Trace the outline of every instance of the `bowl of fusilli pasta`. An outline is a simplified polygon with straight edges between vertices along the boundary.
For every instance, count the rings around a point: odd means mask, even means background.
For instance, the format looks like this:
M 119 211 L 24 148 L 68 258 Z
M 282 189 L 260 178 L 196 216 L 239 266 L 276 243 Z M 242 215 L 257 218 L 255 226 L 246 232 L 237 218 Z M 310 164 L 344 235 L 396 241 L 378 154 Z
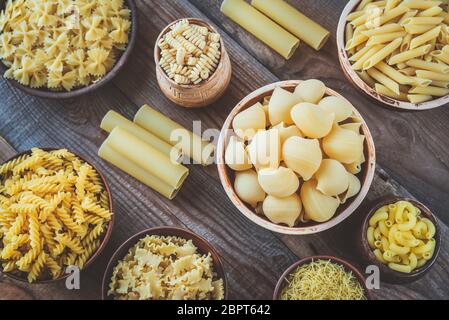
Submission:
M 0 71 L 11 84 L 29 94 L 43 98 L 60 99 L 74 98 L 91 92 L 103 86 L 114 78 L 129 59 L 137 37 L 137 10 L 134 0 L 115 0 L 86 2 L 81 0 L 44 2 L 40 1 L 26 0 L 22 1 L 0 1 Z
M 163 29 L 158 38 L 154 50 L 154 57 L 156 65 L 156 75 L 159 86 L 166 97 L 178 105 L 189 108 L 195 108 L 206 107 L 220 98 L 224 93 L 229 85 L 233 73 L 229 56 L 225 48 L 223 39 L 213 26 L 203 20 L 195 18 L 184 18 L 173 22 Z
M 31 283 L 40 283 L 57 281 L 65 278 L 76 270 L 80 271 L 89 266 L 104 249 L 111 235 L 114 222 L 112 199 L 109 187 L 103 175 L 89 162 L 82 157 L 64 149 L 34 149 L 21 153 L 0 165 L 0 272 L 14 279 Z

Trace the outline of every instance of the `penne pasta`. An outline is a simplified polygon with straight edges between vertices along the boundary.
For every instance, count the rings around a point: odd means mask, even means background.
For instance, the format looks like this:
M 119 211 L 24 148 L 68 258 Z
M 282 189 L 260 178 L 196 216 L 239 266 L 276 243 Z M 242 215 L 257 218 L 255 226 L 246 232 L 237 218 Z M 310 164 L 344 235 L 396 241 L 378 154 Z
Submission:
M 379 45 L 373 47 L 355 62 L 352 66 L 353 70 L 357 70 L 356 71 L 364 69 L 364 67 L 365 63 L 374 57 L 382 50 L 386 47 L 385 46 Z M 383 59 L 381 58 L 380 58 L 379 61 Z
M 408 61 L 408 60 L 422 56 L 426 54 L 430 51 L 431 46 L 429 45 L 425 45 L 420 47 L 400 53 L 390 58 L 388 62 L 389 65 L 392 65 Z
M 438 6 L 433 6 L 435 7 L 432 7 L 423 11 L 416 16 L 421 17 L 432 17 L 439 16 L 439 14 L 443 12 L 443 10 L 442 8 Z
M 402 3 L 402 5 L 407 7 L 411 9 L 417 9 L 424 10 L 437 6 L 441 5 L 442 2 L 440 1 L 417 0 L 404 0 Z
M 367 73 L 375 80 L 382 84 L 389 89 L 395 93 L 395 94 L 400 95 L 400 93 L 399 84 L 393 80 L 389 78 L 381 72 L 374 68 L 367 70 Z
M 375 91 L 379 94 L 385 95 L 386 96 L 397 100 L 406 101 L 408 100 L 407 95 L 401 92 L 400 93 L 399 95 L 389 89 L 383 85 L 378 83 L 376 83 L 375 86 Z
M 432 84 L 434 86 L 442 88 L 449 88 L 449 82 L 437 81 L 432 81 L 431 85 Z
M 363 63 L 363 70 L 367 70 L 371 68 L 381 61 L 383 60 L 392 53 L 398 48 L 399 48 L 402 42 L 402 38 L 397 38 L 392 42 L 378 51 L 371 57 Z
M 370 37 L 366 45 L 367 46 L 372 46 L 377 44 L 381 44 L 395 40 L 397 38 L 406 36 L 407 33 L 404 31 L 399 31 L 401 32 L 386 33 L 384 34 L 374 35 Z
M 427 86 L 429 87 L 413 87 L 409 92 L 409 93 L 414 94 L 418 94 L 429 95 L 439 97 L 445 96 L 449 94 L 449 89 L 442 88 L 431 86 Z
M 417 70 L 416 73 L 417 77 L 422 78 L 438 81 L 448 82 L 449 80 L 449 74 L 445 74 L 439 73 L 433 71 L 423 70 Z
M 399 84 L 406 85 L 412 84 L 413 82 L 409 77 L 401 73 L 393 68 L 387 64 L 383 62 L 380 62 L 374 67 L 395 81 Z
M 411 94 L 409 94 L 408 93 L 407 98 L 411 103 L 417 104 L 432 100 L 434 98 L 430 95 L 429 95 Z
M 412 17 L 404 20 L 402 23 L 404 26 L 408 24 L 415 25 L 437 25 L 441 23 L 444 19 L 443 17 Z
M 423 60 L 415 59 L 411 59 L 406 62 L 407 65 L 414 68 L 419 69 L 431 71 L 440 73 L 447 74 L 449 73 L 449 65 L 437 63 L 429 62 Z
M 366 31 L 361 31 L 362 34 L 369 37 L 377 35 L 384 34 L 401 31 L 403 30 L 403 27 L 396 23 L 391 23 L 375 29 L 365 30 Z
M 411 41 L 410 45 L 410 49 L 414 49 L 424 44 L 437 38 L 441 31 L 441 26 L 438 26 L 419 36 L 418 36 Z M 431 48 L 428 50 L 430 51 L 433 49 Z
M 419 25 L 407 24 L 409 25 L 405 25 L 404 28 L 406 31 L 408 33 L 412 35 L 418 34 L 422 34 L 434 28 L 436 26 L 432 25 Z

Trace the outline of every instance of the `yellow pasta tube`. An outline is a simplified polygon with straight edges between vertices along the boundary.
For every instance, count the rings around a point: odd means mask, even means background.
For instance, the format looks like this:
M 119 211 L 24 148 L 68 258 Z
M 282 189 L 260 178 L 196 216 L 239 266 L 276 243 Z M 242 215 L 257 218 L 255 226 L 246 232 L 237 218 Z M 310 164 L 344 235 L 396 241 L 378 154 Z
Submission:
M 162 140 L 153 134 L 140 127 L 113 110 L 111 110 L 106 114 L 101 123 L 100 127 L 104 130 L 110 133 L 115 127 L 119 126 L 123 129 L 127 131 L 150 145 L 157 150 L 169 157 L 175 162 L 178 162 L 182 156 L 182 152 L 168 143 Z
M 371 227 L 375 227 L 380 221 L 388 219 L 388 214 L 386 211 L 382 211 L 378 210 L 379 211 L 376 211 L 374 215 L 369 219 L 369 224 Z
M 177 189 L 180 187 L 186 178 L 189 172 L 187 168 L 180 164 L 175 164 L 166 156 L 130 133 L 119 127 L 115 127 L 107 139 L 108 145 L 117 152 L 159 179 L 169 185 Z
M 437 81 L 441 81 L 448 82 L 449 80 L 449 74 L 445 74 L 432 71 L 424 70 L 418 70 L 417 69 L 416 74 L 419 78 L 423 78 Z
M 440 97 L 445 96 L 449 94 L 449 89 L 442 88 L 430 86 L 426 87 L 413 87 L 409 92 L 409 93 L 414 94 L 418 94 L 427 95 L 436 96 Z
M 447 53 L 441 50 L 436 50 L 432 52 L 431 53 L 430 55 L 443 62 L 447 64 L 449 64 L 449 53 Z
M 213 156 L 215 149 L 213 144 L 203 140 L 201 137 L 193 133 L 154 109 L 147 105 L 143 105 L 135 115 L 134 122 L 141 127 L 152 133 L 164 141 L 175 146 L 192 159 L 198 163 L 205 165 L 209 163 Z
M 396 23 L 390 23 L 392 24 L 387 24 L 378 28 L 374 29 L 367 30 L 365 31 L 361 31 L 362 34 L 366 36 L 371 37 L 376 35 L 393 33 L 395 32 L 402 31 L 403 29 L 403 27 Z
M 425 102 L 430 101 L 434 98 L 430 95 L 414 94 L 409 94 L 408 93 L 407 98 L 411 103 L 416 104 L 422 103 Z
M 375 83 L 374 88 L 375 86 L 375 91 L 379 94 L 381 94 L 394 99 L 398 100 L 407 101 L 407 95 L 401 92 L 400 93 L 399 95 L 394 92 L 388 88 L 381 84 L 377 83 Z
M 431 46 L 432 45 L 425 45 L 420 47 L 397 54 L 390 58 L 388 62 L 389 65 L 392 65 L 407 61 L 411 59 L 419 57 L 424 55 L 430 52 Z
M 374 229 L 373 227 L 369 227 L 367 231 L 367 239 L 369 244 L 372 249 L 376 248 L 375 247 Z
M 427 32 L 435 27 L 435 25 L 420 25 L 408 24 L 404 26 L 404 28 L 408 34 L 413 35 L 418 34 L 422 34 L 426 32 Z
M 352 66 L 352 69 L 358 71 L 363 69 L 366 62 L 374 56 L 381 50 L 385 47 L 381 45 L 375 45 L 377 46 L 369 47 L 368 46 L 369 50 L 359 58 L 356 61 Z
M 404 247 L 399 245 L 395 243 L 390 243 L 389 249 L 395 254 L 399 255 L 403 255 L 408 253 L 410 252 L 410 248 L 408 247 Z
M 171 200 L 177 195 L 177 191 L 174 187 L 170 186 L 161 180 L 117 152 L 109 146 L 107 140 L 106 140 L 99 149 L 98 153 L 99 157 L 107 161 L 120 169 L 131 176 L 140 181 L 146 185 L 159 193 L 165 197 Z
M 221 12 L 266 44 L 287 59 L 289 59 L 294 53 L 300 43 L 300 40 L 261 13 L 243 0 L 224 0 L 221 7 Z
M 316 50 L 320 50 L 323 47 L 330 35 L 329 31 L 324 28 L 320 25 L 303 14 L 295 8 L 283 0 L 252 0 L 251 4 L 260 11 L 300 39 Z
M 381 49 L 363 63 L 363 70 L 367 70 L 371 68 L 384 59 L 392 53 L 398 48 L 399 48 L 402 42 L 402 38 L 397 38 L 389 44 Z
M 400 88 L 398 83 L 391 79 L 386 76 L 375 68 L 370 69 L 366 71 L 370 76 L 371 77 L 376 80 L 395 93 L 395 94 L 400 95 Z
M 437 25 L 441 23 L 444 19 L 443 17 L 413 17 L 406 19 L 403 21 L 403 25 L 411 24 L 414 25 Z
M 398 83 L 404 85 L 408 85 L 412 83 L 413 81 L 407 76 L 401 73 L 382 61 L 378 63 L 375 67 L 377 69 L 384 74 Z
M 427 239 L 431 239 L 435 236 L 436 232 L 436 228 L 433 222 L 430 220 L 426 218 L 424 218 L 420 220 L 426 224 L 427 228 L 426 237 Z
M 441 5 L 442 2 L 440 1 L 420 0 L 404 0 L 402 3 L 402 5 L 411 9 L 417 9 L 424 10 L 437 6 Z
M 449 82 L 439 81 L 432 81 L 431 85 L 432 84 L 434 86 L 442 88 L 449 88 Z
M 416 269 L 418 264 L 418 260 L 415 254 L 414 253 L 410 253 L 409 258 L 409 265 L 411 269 L 412 270 Z
M 418 14 L 419 17 L 431 17 L 438 16 L 441 12 L 442 14 L 443 10 L 442 8 L 438 6 L 433 6 L 435 7 L 432 7 L 423 11 Z
M 388 263 L 383 257 L 382 251 L 379 249 L 375 249 L 373 252 L 376 258 L 381 262 L 385 264 L 389 264 Z
M 444 64 L 437 63 L 424 61 L 424 60 L 415 59 L 411 59 L 406 62 L 407 65 L 415 68 L 418 69 L 426 70 L 436 72 L 438 73 L 449 74 L 449 66 Z
M 393 41 L 397 38 L 406 36 L 407 33 L 404 31 L 401 31 L 397 32 L 390 33 L 375 35 L 370 37 L 366 45 L 368 46 L 372 46 L 378 44 L 380 44 Z
M 402 223 L 398 225 L 398 229 L 401 231 L 407 231 L 412 230 L 412 228 L 416 225 L 417 219 L 417 217 L 412 213 L 408 212 L 406 215 L 407 219 L 407 221 Z
M 367 21 L 367 24 L 374 28 L 383 25 L 388 22 L 404 14 L 408 11 L 408 8 L 403 6 L 399 6 L 391 10 L 380 17 L 379 18 L 375 18 L 370 21 Z
M 413 39 L 410 44 L 410 49 L 414 49 L 432 40 L 437 38 L 441 31 L 441 26 L 438 26 Z
M 391 262 L 388 264 L 389 268 L 391 268 L 393 270 L 404 273 L 409 273 L 413 270 L 412 269 L 410 265 L 404 265 L 396 263 Z
M 417 247 L 411 249 L 413 253 L 418 254 L 423 254 L 427 252 L 431 252 L 435 245 L 436 244 L 435 239 L 429 239 L 429 241 L 423 245 L 421 245 Z

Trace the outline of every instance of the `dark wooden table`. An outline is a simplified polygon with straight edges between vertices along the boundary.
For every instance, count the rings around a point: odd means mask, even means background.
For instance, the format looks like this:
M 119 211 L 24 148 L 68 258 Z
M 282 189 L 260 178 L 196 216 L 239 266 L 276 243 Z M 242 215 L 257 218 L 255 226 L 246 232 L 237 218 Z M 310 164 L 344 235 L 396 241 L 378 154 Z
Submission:
M 374 136 L 379 164 L 374 182 L 364 206 L 381 195 L 390 194 L 414 196 L 430 207 L 441 220 L 443 246 L 437 263 L 423 279 L 408 285 L 398 286 L 383 284 L 374 294 L 377 299 L 449 299 L 449 227 L 449 128 L 449 110 L 447 106 L 432 111 L 412 113 L 399 112 L 384 108 L 371 101 L 356 89 L 345 79 L 338 62 L 335 35 L 339 16 L 346 1 L 326 0 L 290 0 L 303 12 L 325 26 L 332 32 L 332 36 L 323 50 L 316 52 L 303 44 L 291 60 L 286 61 L 222 15 L 219 10 L 221 0 L 181 0 L 177 1 L 137 0 L 139 12 L 139 32 L 137 44 L 132 60 L 112 84 L 92 95 L 70 101 L 41 100 L 26 95 L 14 88 L 4 80 L 0 79 L 0 134 L 7 142 L 0 140 L 0 162 L 15 153 L 37 146 L 69 148 L 91 160 L 105 173 L 110 183 L 115 201 L 116 224 L 108 247 L 96 263 L 82 273 L 81 289 L 77 291 L 66 291 L 64 283 L 30 286 L 0 278 L 0 298 L 71 299 L 100 299 L 100 283 L 107 262 L 116 248 L 125 240 L 142 229 L 155 226 L 174 225 L 193 230 L 211 242 L 222 255 L 229 281 L 230 299 L 271 299 L 276 282 L 286 268 L 301 257 L 317 254 L 335 255 L 359 263 L 356 251 L 356 231 L 366 210 L 361 208 L 349 219 L 340 225 L 324 233 L 310 236 L 296 237 L 275 234 L 258 227 L 240 214 L 227 198 L 218 178 L 216 167 L 191 166 L 191 175 L 175 200 L 168 201 L 137 181 L 97 158 L 97 151 L 106 135 L 98 128 L 102 118 L 111 108 L 131 118 L 141 105 L 147 102 L 190 129 L 194 120 L 201 120 L 204 128 L 220 128 L 229 112 L 240 99 L 259 87 L 279 80 L 318 78 L 348 98 L 363 114 Z M 175 106 L 164 97 L 157 85 L 153 60 L 153 47 L 159 31 L 173 20 L 185 17 L 198 17 L 211 21 L 222 34 L 233 64 L 233 79 L 225 97 L 210 107 L 200 110 L 188 110 Z

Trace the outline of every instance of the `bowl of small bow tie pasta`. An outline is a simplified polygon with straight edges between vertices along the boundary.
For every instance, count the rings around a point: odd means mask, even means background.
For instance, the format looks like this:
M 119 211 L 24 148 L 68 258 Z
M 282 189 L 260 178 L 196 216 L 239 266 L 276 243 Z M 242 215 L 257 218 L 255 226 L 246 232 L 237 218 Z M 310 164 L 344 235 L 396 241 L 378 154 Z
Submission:
M 34 149 L 21 153 L 0 165 L 0 272 L 13 279 L 33 283 L 43 283 L 63 280 L 76 269 L 80 271 L 89 266 L 99 255 L 106 245 L 112 232 L 114 218 L 111 194 L 107 182 L 99 171 L 84 158 L 65 149 Z
M 89 1 L 82 0 L 66 1 L 44 1 L 25 0 L 21 1 L 1 1 L 0 6 L 0 70 L 10 83 L 27 93 L 39 97 L 56 99 L 73 98 L 89 93 L 103 86 L 116 76 L 128 60 L 135 43 L 137 31 L 137 15 L 134 0 L 111 0 Z
M 366 195 L 373 179 L 375 168 L 375 148 L 370 132 L 363 118 L 350 102 L 318 80 L 311 79 L 304 81 L 286 81 L 270 84 L 255 91 L 239 102 L 229 115 L 222 129 L 217 149 L 218 168 L 221 181 L 226 193 L 238 210 L 251 220 L 264 228 L 281 233 L 298 235 L 316 233 L 326 230 L 340 223 L 354 212 Z

